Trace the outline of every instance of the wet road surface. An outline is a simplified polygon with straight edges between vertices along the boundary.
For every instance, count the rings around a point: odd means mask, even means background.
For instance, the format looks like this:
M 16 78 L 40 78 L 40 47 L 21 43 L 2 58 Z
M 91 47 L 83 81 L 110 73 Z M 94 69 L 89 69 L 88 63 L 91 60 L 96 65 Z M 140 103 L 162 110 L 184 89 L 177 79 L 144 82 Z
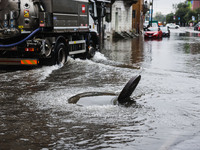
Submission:
M 129 149 L 144 150 L 148 149 L 161 150 L 186 150 L 190 149 L 195 150 L 199 150 L 200 131 L 199 127 L 200 121 L 199 98 L 200 100 L 200 67 L 199 63 L 200 59 L 200 38 L 198 32 L 187 33 L 183 28 L 176 30 L 171 30 L 171 37 L 160 40 L 144 40 L 143 37 L 127 40 L 122 40 L 112 43 L 105 41 L 104 49 L 101 53 L 97 53 L 92 60 L 69 59 L 68 64 L 63 67 L 57 66 L 44 67 L 28 70 L 6 71 L 0 70 L 0 150 L 14 149 L 16 150 L 31 149 L 123 149 Z M 110 102 L 106 103 L 108 97 L 102 97 L 97 104 L 87 104 L 82 106 L 68 103 L 68 99 L 75 95 L 86 92 L 109 92 L 118 94 L 130 78 L 137 74 L 141 74 L 142 78 L 140 83 L 131 98 L 137 102 L 129 107 L 114 105 Z

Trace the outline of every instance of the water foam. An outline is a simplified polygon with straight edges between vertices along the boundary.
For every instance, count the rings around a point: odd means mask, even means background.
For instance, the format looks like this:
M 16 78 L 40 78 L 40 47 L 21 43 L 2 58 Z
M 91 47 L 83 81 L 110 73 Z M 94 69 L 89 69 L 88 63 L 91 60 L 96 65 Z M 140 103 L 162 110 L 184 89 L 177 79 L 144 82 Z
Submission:
M 91 59 L 95 61 L 104 60 L 108 60 L 102 53 L 98 52 L 96 52 L 95 56 Z
M 26 74 L 30 76 L 33 76 L 34 79 L 36 76 L 36 80 L 39 82 L 43 81 L 51 75 L 53 71 L 57 70 L 63 67 L 62 65 L 55 65 L 53 66 L 44 66 L 41 68 L 39 68 L 27 71 Z

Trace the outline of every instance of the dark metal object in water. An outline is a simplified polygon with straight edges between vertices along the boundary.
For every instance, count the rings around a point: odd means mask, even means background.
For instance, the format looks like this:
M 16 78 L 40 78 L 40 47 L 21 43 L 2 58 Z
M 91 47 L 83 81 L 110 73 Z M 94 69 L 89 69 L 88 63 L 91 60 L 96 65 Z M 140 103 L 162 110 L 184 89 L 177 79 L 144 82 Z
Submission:
M 131 96 L 138 84 L 141 78 L 141 75 L 136 75 L 138 76 L 135 76 L 128 81 L 128 82 L 122 90 L 119 95 L 118 97 L 115 93 L 101 92 L 91 92 L 81 93 L 72 97 L 67 101 L 70 103 L 75 104 L 82 98 L 86 97 L 101 96 L 105 95 L 108 96 L 113 96 L 115 97 L 111 100 L 114 105 L 119 104 L 125 105 L 129 105 L 135 102 L 136 101 L 131 100 L 130 96 Z
M 118 97 L 118 101 L 120 104 L 127 103 L 125 102 L 130 101 L 130 97 L 134 91 L 141 79 L 141 75 L 138 75 L 130 79 L 121 92 Z

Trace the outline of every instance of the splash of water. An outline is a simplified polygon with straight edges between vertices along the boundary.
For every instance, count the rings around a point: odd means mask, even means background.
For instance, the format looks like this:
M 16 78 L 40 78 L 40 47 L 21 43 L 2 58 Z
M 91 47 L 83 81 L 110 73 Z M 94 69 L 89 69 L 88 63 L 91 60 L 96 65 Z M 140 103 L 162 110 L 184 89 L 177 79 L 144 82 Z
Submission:
M 63 67 L 60 65 L 55 65 L 53 66 L 46 66 L 39 69 L 34 70 L 33 72 L 37 74 L 38 74 L 38 80 L 39 82 L 43 81 L 50 76 L 51 73 L 52 75 L 52 72 L 61 68 Z
M 97 52 L 96 53 L 92 60 L 96 61 L 105 60 L 103 61 L 108 60 L 102 53 L 98 52 Z

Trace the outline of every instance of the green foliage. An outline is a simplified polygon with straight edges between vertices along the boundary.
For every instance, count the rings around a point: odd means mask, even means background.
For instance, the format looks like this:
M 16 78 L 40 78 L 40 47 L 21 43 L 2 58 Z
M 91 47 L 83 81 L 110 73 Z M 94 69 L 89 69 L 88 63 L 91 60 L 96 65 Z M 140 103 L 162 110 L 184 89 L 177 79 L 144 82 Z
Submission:
M 189 4 L 188 6 L 187 0 L 184 2 L 182 2 L 176 5 L 173 4 L 173 8 L 176 10 L 175 13 L 176 14 L 171 13 L 166 16 L 166 22 L 169 23 L 174 22 L 181 25 L 185 25 L 191 23 L 191 22 L 195 23 L 199 21 L 197 20 L 200 19 L 200 8 L 199 8 L 195 10 L 190 9 Z M 192 16 L 195 16 L 195 21 L 192 20 Z M 173 19 L 174 15 L 176 19 L 175 20 Z
M 184 18 L 187 22 L 191 20 L 192 16 L 196 16 L 196 12 L 192 10 L 189 10 L 185 16 L 184 17 Z
M 166 19 L 165 14 L 164 16 L 161 12 L 157 12 L 154 17 L 154 20 L 157 20 L 159 22 L 165 22 Z
M 175 14 L 176 18 L 176 23 L 179 24 L 177 23 L 184 24 L 186 23 L 190 20 L 186 20 L 186 16 L 187 14 L 190 10 L 190 9 L 187 4 L 186 2 L 184 3 L 180 3 L 177 5 L 177 9 Z M 191 21 L 191 18 L 190 19 Z
M 174 23 L 174 19 L 172 18 L 174 18 L 174 14 L 173 13 L 169 13 L 171 14 L 166 15 L 166 22 L 169 23 Z

